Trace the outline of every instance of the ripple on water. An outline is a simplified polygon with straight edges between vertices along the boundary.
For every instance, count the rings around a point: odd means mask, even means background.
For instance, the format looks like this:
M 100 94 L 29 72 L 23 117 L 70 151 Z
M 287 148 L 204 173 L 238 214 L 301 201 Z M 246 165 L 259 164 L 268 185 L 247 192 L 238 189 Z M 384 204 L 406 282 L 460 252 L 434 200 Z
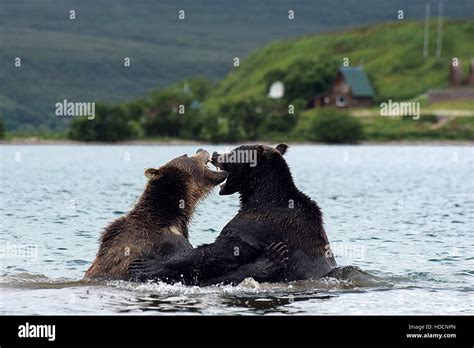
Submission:
M 72 260 L 68 260 L 67 263 L 69 265 L 88 265 L 90 262 L 86 260 L 79 259 L 76 259 Z
M 298 186 L 318 202 L 324 214 L 329 238 L 333 242 L 362 246 L 366 252 L 359 261 L 360 254 L 342 251 L 337 257 L 339 264 L 359 264 L 363 269 L 380 270 L 374 274 L 396 284 L 393 288 L 364 286 L 360 284 L 323 282 L 308 284 L 267 285 L 249 281 L 237 287 L 222 286 L 198 288 L 175 285 L 86 283 L 73 287 L 67 285 L 83 274 L 97 250 L 99 233 L 113 219 L 127 212 L 139 195 L 145 182 L 142 169 L 164 162 L 183 151 L 181 147 L 167 146 L 163 147 L 143 146 L 134 156 L 133 166 L 111 159 L 117 157 L 117 146 L 65 146 L 32 147 L 28 149 L 32 156 L 20 166 L 4 166 L 4 182 L 1 191 L 6 203 L 2 206 L 2 230 L 9 231 L 0 237 L 4 242 L 40 245 L 40 261 L 14 259 L 3 269 L 9 273 L 44 273 L 51 278 L 40 281 L 22 280 L 36 291 L 23 291 L 18 281 L 6 296 L 1 288 L 3 301 L 11 314 L 46 313 L 53 307 L 55 313 L 116 313 L 126 309 L 137 314 L 145 308 L 157 312 L 163 307 L 170 312 L 218 314 L 247 313 L 252 310 L 268 313 L 318 314 L 441 313 L 474 313 L 469 297 L 472 293 L 473 273 L 471 248 L 473 202 L 470 186 L 474 161 L 469 147 L 455 146 L 348 146 L 343 147 L 294 145 L 286 157 Z M 238 210 L 238 197 L 212 194 L 198 206 L 190 230 L 192 244 L 211 243 Z M 96 172 L 107 169 L 121 174 L 120 182 L 111 182 Z M 443 159 L 455 152 L 460 154 L 456 167 Z M 72 194 L 77 204 L 76 210 L 66 210 Z M 73 186 L 58 187 L 57 183 L 66 177 Z M 341 161 L 342 151 L 350 153 L 350 161 Z M 46 170 L 44 164 L 50 157 L 56 159 Z M 64 169 L 73 168 L 80 164 L 81 171 L 72 170 L 64 174 Z M 56 277 L 77 277 L 62 282 Z M 42 181 L 25 180 L 32 175 Z M 182 301 L 183 296 L 187 298 L 181 306 L 173 303 Z
M 433 262 L 439 262 L 443 263 L 443 262 L 447 263 L 459 261 L 457 260 L 462 259 L 458 256 L 449 256 L 451 257 L 437 258 L 428 259 L 428 261 Z
M 462 270 L 458 272 L 457 275 L 464 276 L 474 277 L 474 270 Z

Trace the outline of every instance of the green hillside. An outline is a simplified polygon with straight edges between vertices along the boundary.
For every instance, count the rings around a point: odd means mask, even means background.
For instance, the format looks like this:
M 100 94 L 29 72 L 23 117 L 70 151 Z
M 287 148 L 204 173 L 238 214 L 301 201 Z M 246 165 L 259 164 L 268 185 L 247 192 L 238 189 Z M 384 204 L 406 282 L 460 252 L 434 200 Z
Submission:
M 437 0 L 363 0 L 363 6 L 361 0 L 199 0 L 133 0 L 0 0 L 0 115 L 5 121 L 7 130 L 66 130 L 71 119 L 54 117 L 54 104 L 64 99 L 72 101 L 102 101 L 112 103 L 121 103 L 147 94 L 152 90 L 166 87 L 183 79 L 198 75 L 217 81 L 224 77 L 232 67 L 233 57 L 246 58 L 248 54 L 271 42 L 302 35 L 336 30 L 395 19 L 399 8 L 404 11 L 406 20 L 423 19 L 425 2 L 430 1 L 435 15 Z M 445 1 L 445 18 L 460 18 L 474 12 L 474 2 L 470 0 Z M 303 51 L 287 52 L 285 48 L 290 42 L 272 46 L 276 53 L 283 51 L 288 60 L 293 59 L 291 54 L 316 56 L 320 48 L 308 49 L 312 40 L 325 42 L 326 49 L 330 48 L 330 39 L 308 39 L 308 45 L 298 41 Z M 240 73 L 252 68 L 251 84 L 245 85 L 245 81 L 239 81 L 241 91 L 249 86 L 258 90 L 259 65 L 251 65 L 258 55 L 242 65 Z M 373 52 L 364 52 L 358 42 L 339 48 L 344 52 L 358 52 L 365 60 L 365 53 L 372 58 Z M 21 57 L 23 66 L 19 69 L 13 66 L 14 57 Z M 132 66 L 126 70 L 123 66 L 123 57 L 130 57 Z M 178 22 L 177 15 L 180 9 L 186 10 L 186 19 Z M 378 52 L 389 45 L 383 41 L 375 43 Z M 288 9 L 295 10 L 295 20 L 288 21 Z M 76 19 L 72 21 L 67 17 L 71 9 L 76 10 Z M 264 70 L 274 63 L 261 60 Z M 276 56 L 274 61 L 284 65 L 286 60 Z M 221 91 L 226 94 L 225 84 Z M 394 54 L 403 56 L 403 51 Z
M 222 104 L 228 101 L 265 96 L 268 91 L 268 76 L 277 71 L 286 71 L 296 62 L 303 60 L 312 60 L 316 64 L 335 61 L 341 66 L 344 57 L 349 58 L 350 65 L 363 65 L 375 88 L 377 101 L 389 99 L 408 99 L 414 97 L 430 88 L 443 87 L 447 82 L 449 65 L 453 56 L 461 59 L 465 72 L 467 69 L 468 61 L 474 57 L 474 19 L 445 22 L 443 27 L 442 54 L 438 61 L 435 57 L 436 21 L 431 22 L 431 39 L 428 59 L 423 58 L 423 22 L 393 22 L 346 31 L 322 35 L 307 36 L 296 39 L 273 43 L 258 51 L 241 63 L 240 67 L 236 68 L 219 84 L 208 101 L 208 105 L 216 103 Z

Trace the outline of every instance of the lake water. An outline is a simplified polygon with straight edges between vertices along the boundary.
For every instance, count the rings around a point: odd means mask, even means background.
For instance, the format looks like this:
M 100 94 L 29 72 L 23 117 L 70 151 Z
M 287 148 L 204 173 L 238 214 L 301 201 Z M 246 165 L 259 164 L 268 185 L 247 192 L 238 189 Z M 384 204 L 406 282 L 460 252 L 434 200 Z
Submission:
M 81 281 L 98 248 L 99 233 L 110 221 L 126 213 L 134 203 L 145 185 L 144 168 L 158 166 L 183 153 L 193 154 L 197 146 L 150 146 L 128 145 L 113 146 L 59 145 L 1 145 L 0 232 L 0 314 L 210 314 L 341 314 L 474 314 L 474 151 L 472 146 L 324 146 L 296 145 L 291 147 L 286 157 L 299 188 L 311 196 L 323 210 L 327 232 L 339 265 L 355 265 L 391 283 L 377 286 L 332 280 L 269 285 L 248 281 L 238 286 L 191 287 L 156 283 L 105 282 L 89 283 Z M 238 211 L 237 195 L 221 197 L 215 192 L 197 208 L 190 230 L 190 238 L 193 245 L 212 242 L 223 227 Z M 209 150 L 225 150 L 227 146 L 199 145 Z

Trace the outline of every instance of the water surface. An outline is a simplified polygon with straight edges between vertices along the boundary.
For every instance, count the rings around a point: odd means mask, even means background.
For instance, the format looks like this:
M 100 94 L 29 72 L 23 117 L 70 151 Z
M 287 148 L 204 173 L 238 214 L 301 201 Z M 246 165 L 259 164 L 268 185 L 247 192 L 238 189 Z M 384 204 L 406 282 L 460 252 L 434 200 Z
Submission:
M 288 284 L 263 284 L 247 281 L 239 286 L 192 287 L 157 283 L 143 284 L 124 282 L 83 282 L 82 277 L 95 255 L 101 230 L 111 221 L 126 213 L 136 201 L 146 182 L 143 172 L 148 167 L 157 167 L 176 156 L 194 153 L 196 146 L 132 145 L 103 146 L 67 145 L 1 145 L 0 217 L 0 314 L 212 314 L 474 314 L 474 152 L 471 146 L 314 146 L 306 145 L 292 146 L 286 156 L 298 187 L 316 200 L 323 210 L 327 232 L 339 265 L 355 265 L 384 279 L 387 283 L 378 285 L 326 280 Z M 190 230 L 190 238 L 193 245 L 212 242 L 226 223 L 237 213 L 238 196 L 220 196 L 215 192 L 197 208 Z M 223 151 L 227 146 L 203 146 L 210 151 Z

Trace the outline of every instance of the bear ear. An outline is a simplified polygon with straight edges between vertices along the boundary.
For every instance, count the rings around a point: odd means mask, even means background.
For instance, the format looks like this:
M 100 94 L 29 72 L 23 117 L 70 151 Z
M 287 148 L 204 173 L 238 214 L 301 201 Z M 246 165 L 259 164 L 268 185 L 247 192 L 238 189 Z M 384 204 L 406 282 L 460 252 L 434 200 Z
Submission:
M 280 155 L 284 155 L 286 153 L 289 146 L 286 144 L 280 144 L 276 146 L 276 149 L 282 154 Z
M 150 168 L 149 168 L 145 170 L 145 176 L 149 179 L 156 179 L 162 176 L 162 173 L 160 169 Z
M 260 145 L 258 145 L 257 148 L 257 158 L 261 158 L 259 157 L 264 153 L 265 149 L 264 146 Z

